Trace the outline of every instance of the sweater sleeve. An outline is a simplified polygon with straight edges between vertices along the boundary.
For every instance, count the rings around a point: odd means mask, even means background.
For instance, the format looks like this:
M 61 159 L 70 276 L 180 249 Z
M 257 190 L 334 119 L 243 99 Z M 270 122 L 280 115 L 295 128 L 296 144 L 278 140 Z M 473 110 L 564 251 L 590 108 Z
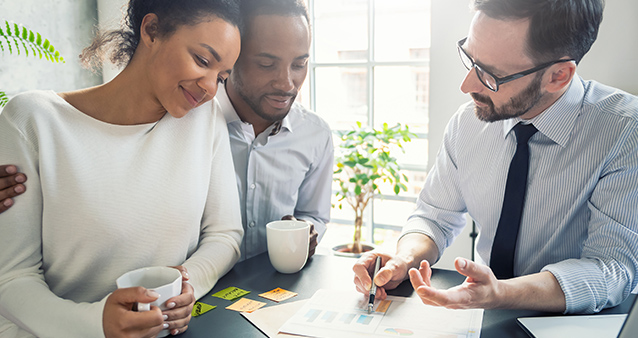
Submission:
M 13 98 L 0 115 L 0 163 L 15 163 L 29 178 L 29 187 L 24 194 L 16 198 L 16 205 L 0 215 L 0 315 L 32 334 L 41 337 L 102 337 L 102 313 L 105 301 L 94 303 L 78 303 L 58 297 L 49 288 L 43 275 L 42 266 L 42 211 L 43 205 L 40 183 L 37 138 L 36 134 L 29 124 L 23 122 L 21 113 L 30 98 Z
M 183 265 L 189 270 L 190 282 L 194 288 L 197 300 L 210 291 L 217 281 L 231 269 L 240 256 L 240 246 L 244 232 L 242 226 L 239 205 L 239 199 L 230 148 L 228 132 L 225 121 L 220 111 L 219 105 L 215 99 L 214 104 L 214 142 L 208 196 L 201 224 L 200 240 L 197 249 L 186 261 Z

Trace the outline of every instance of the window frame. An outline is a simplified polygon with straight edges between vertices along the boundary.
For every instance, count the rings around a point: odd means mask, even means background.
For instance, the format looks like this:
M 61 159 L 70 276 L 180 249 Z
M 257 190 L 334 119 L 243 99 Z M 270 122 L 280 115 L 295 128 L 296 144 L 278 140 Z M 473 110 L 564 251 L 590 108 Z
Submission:
M 430 57 L 420 60 L 398 61 L 376 61 L 375 56 L 375 8 L 376 0 L 368 0 L 368 46 L 367 57 L 365 61 L 327 62 L 316 62 L 315 28 L 312 29 L 312 35 L 307 84 L 308 84 L 310 110 L 316 111 L 317 100 L 316 83 L 316 70 L 322 68 L 364 68 L 367 72 L 367 102 L 368 108 L 367 121 L 369 126 L 375 126 L 375 103 L 374 99 L 375 85 L 375 68 L 387 66 L 410 67 L 424 67 L 430 70 Z M 398 225 L 379 223 L 374 221 L 375 200 L 379 199 L 408 202 L 416 204 L 417 196 L 387 195 L 376 194 L 365 211 L 363 230 L 364 237 L 374 244 L 374 229 L 402 230 L 403 224 Z M 403 170 L 428 173 L 428 165 L 415 165 L 399 163 Z M 314 5 L 318 0 L 307 0 L 311 26 L 315 27 L 315 16 Z M 332 218 L 330 222 L 342 224 L 354 224 L 354 219 L 344 219 Z M 416 139 L 428 140 L 428 132 L 416 133 Z M 333 130 L 335 137 L 340 130 Z M 427 148 L 428 159 L 430 152 Z M 430 111 L 426 109 L 428 116 Z

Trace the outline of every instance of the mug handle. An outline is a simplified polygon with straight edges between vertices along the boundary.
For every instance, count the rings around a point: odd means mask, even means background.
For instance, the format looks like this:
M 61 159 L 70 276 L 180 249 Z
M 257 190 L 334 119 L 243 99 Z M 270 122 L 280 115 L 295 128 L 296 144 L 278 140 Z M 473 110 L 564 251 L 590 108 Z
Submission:
M 138 303 L 140 302 L 136 303 L 137 307 L 137 310 L 135 311 L 141 312 L 150 311 L 151 304 L 149 303 Z

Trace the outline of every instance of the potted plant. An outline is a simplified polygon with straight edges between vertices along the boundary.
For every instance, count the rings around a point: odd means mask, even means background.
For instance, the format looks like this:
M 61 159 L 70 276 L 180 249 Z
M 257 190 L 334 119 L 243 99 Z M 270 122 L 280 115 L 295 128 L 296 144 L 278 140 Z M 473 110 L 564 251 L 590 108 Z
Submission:
M 27 58 L 29 55 L 30 50 L 32 55 L 41 59 L 44 57 L 48 60 L 55 63 L 60 62 L 64 63 L 64 60 L 47 39 L 43 39 L 39 33 L 30 30 L 15 23 L 11 24 L 5 20 L 4 27 L 0 24 L 0 50 L 4 56 L 5 50 L 10 54 L 16 53 L 19 56 L 22 51 Z M 0 90 L 0 108 L 4 106 L 8 101 L 8 96 L 4 91 Z
M 401 191 L 408 191 L 405 184 L 408 180 L 406 175 L 401 173 L 400 167 L 395 157 L 390 154 L 398 149 L 403 151 L 403 142 L 408 142 L 416 135 L 411 133 L 407 125 L 398 124 L 392 128 L 385 124 L 381 130 L 362 126 L 361 122 L 357 122 L 357 127 L 350 131 L 338 132 L 341 141 L 337 148 L 335 159 L 336 168 L 334 172 L 333 180 L 339 183 L 339 188 L 336 193 L 338 200 L 337 206 L 341 209 L 345 201 L 355 212 L 354 229 L 354 239 L 352 243 L 334 250 L 350 252 L 354 255 L 359 255 L 363 250 L 361 239 L 364 212 L 376 193 L 381 193 L 380 184 L 385 183 L 391 187 L 396 195 Z

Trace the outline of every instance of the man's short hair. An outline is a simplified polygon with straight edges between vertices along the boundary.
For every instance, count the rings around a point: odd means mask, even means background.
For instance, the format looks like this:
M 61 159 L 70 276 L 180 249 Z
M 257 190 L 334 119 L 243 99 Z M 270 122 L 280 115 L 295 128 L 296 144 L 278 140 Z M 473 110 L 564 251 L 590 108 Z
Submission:
M 249 27 L 254 17 L 260 15 L 298 16 L 304 16 L 309 24 L 310 22 L 308 10 L 303 0 L 241 0 L 240 3 L 244 26 L 242 30 L 242 39 L 248 36 Z
M 484 13 L 491 18 L 502 20 L 513 19 L 530 19 L 530 25 L 527 44 L 528 54 L 531 58 L 539 62 L 546 62 L 566 56 L 574 59 L 578 63 L 589 50 L 597 37 L 599 26 L 603 18 L 604 0 L 472 0 L 471 6 L 476 10 Z

